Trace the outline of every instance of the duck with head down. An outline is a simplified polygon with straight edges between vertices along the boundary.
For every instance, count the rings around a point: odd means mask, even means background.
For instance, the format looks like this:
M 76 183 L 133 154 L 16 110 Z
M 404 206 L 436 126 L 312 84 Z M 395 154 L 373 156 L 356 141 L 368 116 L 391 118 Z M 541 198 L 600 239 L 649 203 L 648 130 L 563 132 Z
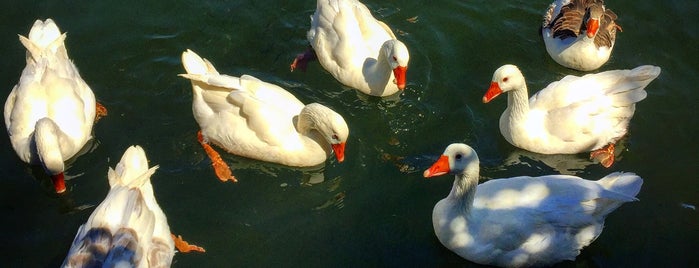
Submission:
M 374 18 L 368 8 L 358 0 L 318 0 L 316 10 L 311 19 L 311 28 L 306 35 L 311 47 L 308 51 L 298 56 L 291 65 L 291 70 L 298 68 L 305 70 L 307 61 L 315 59 L 342 84 L 356 89 L 365 94 L 376 96 L 389 96 L 403 90 L 406 85 L 406 75 L 409 59 L 409 53 L 405 44 L 397 39 L 392 30 L 384 23 Z
M 44 21 L 36 20 L 27 37 L 20 36 L 20 41 L 27 50 L 26 65 L 17 84 L 10 93 L 5 103 L 4 110 L 5 124 L 13 147 L 20 159 L 27 163 L 41 165 L 52 180 L 56 193 L 62 193 L 66 191 L 64 175 L 66 161 L 76 156 L 92 137 L 92 128 L 95 121 L 102 115 L 106 115 L 106 109 L 96 102 L 93 92 L 80 75 L 78 69 L 69 57 L 64 42 L 66 34 L 61 32 L 51 18 Z
M 201 129 L 200 141 L 211 158 L 218 177 L 222 180 L 233 179 L 228 168 L 215 151 L 208 146 L 207 142 L 211 142 L 231 153 L 244 157 L 296 167 L 307 167 L 321 165 L 334 153 L 338 161 L 344 161 L 345 144 L 349 134 L 349 129 L 343 117 L 331 109 L 319 103 L 304 104 L 293 95 L 280 87 L 248 75 L 236 77 L 218 73 L 215 67 L 207 60 L 202 58 L 190 49 L 182 53 L 182 61 L 187 73 L 179 75 L 191 81 L 193 96 L 192 108 L 194 117 Z

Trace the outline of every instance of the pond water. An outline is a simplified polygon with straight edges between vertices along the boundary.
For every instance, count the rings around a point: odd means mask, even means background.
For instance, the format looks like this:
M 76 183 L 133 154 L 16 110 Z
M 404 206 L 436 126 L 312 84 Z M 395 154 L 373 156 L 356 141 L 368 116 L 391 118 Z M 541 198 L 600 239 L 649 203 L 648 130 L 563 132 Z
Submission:
M 627 136 L 622 140 L 618 162 L 608 170 L 587 160 L 587 154 L 548 156 L 526 153 L 508 144 L 499 133 L 498 120 L 507 103 L 503 98 L 485 105 L 481 101 L 496 68 L 508 62 L 520 66 L 531 93 L 568 74 L 583 74 L 557 65 L 546 53 L 538 29 L 550 1 L 364 1 L 376 16 L 387 23 L 411 50 L 407 89 L 401 95 L 383 99 L 363 96 L 335 81 L 318 63 L 311 63 L 307 72 L 289 72 L 289 63 L 308 46 L 305 37 L 315 5 L 315 1 L 191 1 L 20 1 L 0 10 L 0 43 L 3 49 L 0 77 L 3 101 L 17 82 L 24 65 L 25 52 L 16 35 L 26 35 L 35 19 L 53 18 L 62 31 L 69 33 L 66 42 L 69 54 L 98 99 L 110 112 L 94 126 L 94 144 L 69 166 L 68 194 L 57 196 L 40 169 L 23 164 L 15 154 L 6 135 L 0 141 L 0 232 L 3 263 L 10 267 L 55 267 L 60 265 L 77 230 L 108 192 L 107 169 L 114 166 L 129 145 L 138 144 L 145 148 L 151 164 L 161 166 L 152 178 L 157 200 L 167 215 L 172 231 L 207 249 L 205 254 L 176 254 L 174 267 L 288 266 L 292 267 L 381 266 L 478 266 L 443 248 L 433 233 L 431 218 L 433 205 L 448 194 L 453 180 L 450 175 L 428 180 L 421 175 L 451 142 L 469 143 L 480 154 L 482 179 L 567 173 L 595 180 L 613 171 L 633 171 L 645 179 L 637 202 L 625 204 L 608 217 L 603 234 L 573 261 L 558 264 L 563 267 L 665 267 L 699 266 L 699 215 L 694 206 L 699 205 L 699 146 L 692 140 L 699 135 L 696 108 L 699 98 L 699 2 L 675 0 L 662 2 L 621 0 L 608 2 L 622 27 L 611 60 L 599 70 L 627 69 L 646 64 L 661 66 L 662 74 L 648 86 L 648 97 L 638 105 Z M 299 170 L 221 153 L 239 180 L 237 184 L 218 182 L 196 137 L 198 127 L 191 113 L 191 84 L 176 75 L 184 72 L 179 55 L 188 48 L 211 60 L 220 72 L 234 75 L 249 74 L 284 87 L 304 102 L 321 102 L 343 115 L 351 129 L 343 164 L 331 159 L 323 168 Z

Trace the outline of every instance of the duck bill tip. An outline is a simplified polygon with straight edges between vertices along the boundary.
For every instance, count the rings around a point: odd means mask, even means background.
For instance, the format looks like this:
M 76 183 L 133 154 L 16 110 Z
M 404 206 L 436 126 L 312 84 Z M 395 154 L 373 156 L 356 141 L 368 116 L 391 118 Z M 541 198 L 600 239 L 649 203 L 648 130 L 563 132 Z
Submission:
M 502 94 L 502 91 L 497 82 L 491 82 L 489 89 L 486 92 L 482 99 L 483 103 L 487 103 L 489 102 L 501 94 Z
M 51 175 L 51 179 L 54 186 L 55 192 L 59 194 L 64 193 L 66 190 L 65 181 L 63 172 L 53 175 Z
M 442 155 L 432 166 L 423 172 L 423 177 L 428 178 L 434 177 L 446 174 L 450 171 L 449 159 L 446 155 Z

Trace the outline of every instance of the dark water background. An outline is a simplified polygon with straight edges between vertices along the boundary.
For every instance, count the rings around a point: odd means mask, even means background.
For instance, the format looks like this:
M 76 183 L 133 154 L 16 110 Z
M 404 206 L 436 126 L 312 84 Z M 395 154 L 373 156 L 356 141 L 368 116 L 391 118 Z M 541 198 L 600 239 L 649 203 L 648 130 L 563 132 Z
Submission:
M 638 202 L 626 204 L 609 216 L 603 234 L 573 262 L 562 262 L 561 267 L 699 267 L 699 214 L 692 206 L 699 206 L 699 159 L 697 107 L 699 100 L 699 1 L 608 1 L 624 31 L 620 33 L 611 60 L 599 70 L 626 69 L 649 63 L 662 67 L 662 75 L 648 86 L 648 97 L 638 105 L 618 161 L 610 170 L 589 163 L 585 154 L 549 157 L 524 153 L 508 144 L 500 135 L 497 121 L 506 104 L 503 98 L 486 105 L 480 102 L 495 69 L 508 62 L 521 67 L 531 93 L 568 74 L 582 74 L 562 67 L 549 58 L 537 31 L 549 1 L 364 1 L 375 14 L 397 32 L 412 52 L 406 91 L 396 99 L 368 98 L 340 85 L 315 62 L 306 73 L 289 71 L 288 65 L 307 45 L 305 38 L 315 1 L 136 1 L 9 1 L 0 11 L 0 87 L 3 102 L 17 81 L 24 65 L 24 51 L 16 34 L 26 35 L 35 19 L 53 18 L 61 30 L 68 33 L 67 48 L 82 75 L 110 114 L 94 126 L 95 145 L 69 167 L 68 195 L 56 196 L 42 171 L 23 164 L 15 154 L 6 135 L 0 140 L 0 259 L 5 267 L 56 267 L 62 262 L 77 229 L 108 193 L 107 168 L 115 165 L 128 145 L 143 145 L 152 164 L 161 166 L 152 179 L 158 201 L 168 216 L 172 231 L 208 249 L 205 254 L 176 254 L 173 267 L 288 266 L 292 267 L 379 266 L 477 266 L 444 249 L 433 234 L 431 220 L 432 206 L 449 192 L 453 178 L 423 179 L 421 174 L 450 142 L 466 142 L 476 149 L 481 159 L 483 179 L 527 175 L 545 175 L 563 171 L 595 180 L 613 171 L 634 171 L 645 179 Z M 322 102 L 345 116 L 351 131 L 344 163 L 330 162 L 321 170 L 298 170 L 222 154 L 240 180 L 239 184 L 219 183 L 194 136 L 198 128 L 191 114 L 191 88 L 189 82 L 175 75 L 183 72 L 179 54 L 188 48 L 213 61 L 219 71 L 233 75 L 250 74 L 282 86 L 305 102 Z

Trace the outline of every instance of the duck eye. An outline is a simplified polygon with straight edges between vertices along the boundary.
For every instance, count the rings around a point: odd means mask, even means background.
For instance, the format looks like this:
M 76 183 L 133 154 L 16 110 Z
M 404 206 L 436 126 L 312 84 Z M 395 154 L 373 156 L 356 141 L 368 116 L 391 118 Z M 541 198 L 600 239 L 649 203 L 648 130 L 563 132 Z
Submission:
M 510 79 L 508 77 L 504 77 L 506 78 L 502 78 L 504 79 L 501 81 L 506 82 Z
M 397 61 L 397 57 L 395 56 L 392 57 L 394 61 Z
M 339 139 L 337 135 L 338 134 L 333 134 L 332 137 L 333 140 L 338 140 Z
M 461 154 L 456 154 L 455 157 L 456 160 L 461 160 L 462 156 Z

